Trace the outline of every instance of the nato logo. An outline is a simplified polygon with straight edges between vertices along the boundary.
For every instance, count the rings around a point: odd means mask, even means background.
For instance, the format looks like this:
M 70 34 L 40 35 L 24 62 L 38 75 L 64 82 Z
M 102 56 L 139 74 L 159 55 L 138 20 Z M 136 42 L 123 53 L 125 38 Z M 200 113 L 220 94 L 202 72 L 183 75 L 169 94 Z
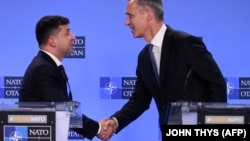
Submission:
M 122 99 L 122 90 L 121 77 L 101 77 L 100 80 L 100 98 L 103 99 Z
M 226 79 L 227 83 L 227 91 L 228 99 L 231 100 L 249 99 L 250 99 L 250 77 L 229 77 Z
M 235 86 L 238 86 L 239 80 L 239 78 L 233 77 L 227 77 L 226 79 L 227 89 L 227 93 L 228 99 L 239 99 L 239 88 Z
M 71 129 L 69 129 L 68 135 L 68 139 L 78 139 L 76 140 L 80 139 L 83 140 L 85 139 L 85 137 L 79 134 Z
M 103 99 L 127 99 L 131 97 L 133 92 L 136 80 L 136 78 L 134 77 L 100 77 L 100 98 Z
M 0 98 L 4 98 L 4 77 L 0 77 Z
M 69 54 L 64 57 L 67 58 L 85 58 L 85 36 L 76 36 L 76 38 L 73 44 L 74 44 L 74 45 L 72 53 Z
M 239 99 L 250 99 L 250 77 L 239 77 Z
M 13 76 L 7 76 L 3 77 L 0 77 L 0 98 L 18 98 L 19 96 L 19 92 L 21 85 L 21 84 L 23 77 Z
M 28 131 L 26 126 L 4 126 L 4 141 L 28 141 L 28 134 L 27 130 Z
M 38 140 L 45 141 L 52 141 L 51 131 L 51 127 L 49 126 L 17 126 L 11 125 L 13 126 L 8 125 L 10 126 L 4 126 L 4 141 L 34 141 Z

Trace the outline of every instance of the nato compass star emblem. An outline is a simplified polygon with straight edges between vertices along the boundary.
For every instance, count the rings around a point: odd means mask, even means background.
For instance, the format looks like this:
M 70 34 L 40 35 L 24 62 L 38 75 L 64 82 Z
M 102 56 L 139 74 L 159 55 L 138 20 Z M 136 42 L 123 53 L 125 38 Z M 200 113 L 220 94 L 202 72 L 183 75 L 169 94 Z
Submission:
M 233 93 L 234 89 L 235 89 L 233 84 L 229 82 L 227 82 L 227 95 L 231 95 Z
M 118 87 L 117 86 L 114 82 L 110 81 L 109 82 L 105 84 L 105 88 L 104 88 L 106 93 L 110 95 L 114 94 L 115 93 L 116 93 Z
M 10 141 L 22 141 L 22 137 L 23 138 L 21 133 L 17 131 L 12 132 L 10 134 L 10 138 L 9 136 Z

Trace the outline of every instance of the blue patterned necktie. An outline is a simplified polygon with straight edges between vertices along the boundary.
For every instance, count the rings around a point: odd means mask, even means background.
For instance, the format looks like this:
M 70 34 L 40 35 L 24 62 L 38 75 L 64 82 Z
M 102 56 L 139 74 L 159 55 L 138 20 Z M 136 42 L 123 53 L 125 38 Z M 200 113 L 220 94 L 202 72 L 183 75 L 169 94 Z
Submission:
M 158 82 L 159 85 L 159 77 L 157 69 L 157 67 L 154 55 L 152 49 L 153 49 L 153 45 L 151 44 L 149 44 L 147 45 L 149 50 L 149 54 L 151 62 L 154 72 L 156 78 Z

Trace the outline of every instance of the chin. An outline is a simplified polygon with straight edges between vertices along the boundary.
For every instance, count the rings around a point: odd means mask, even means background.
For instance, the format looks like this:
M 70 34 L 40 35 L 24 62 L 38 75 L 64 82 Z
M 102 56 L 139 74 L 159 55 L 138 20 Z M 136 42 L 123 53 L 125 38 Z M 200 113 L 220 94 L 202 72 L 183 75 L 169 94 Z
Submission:
M 135 38 L 141 38 L 141 36 L 135 35 L 132 36 Z
M 138 38 L 138 35 L 134 33 L 133 32 L 133 37 L 136 38 Z

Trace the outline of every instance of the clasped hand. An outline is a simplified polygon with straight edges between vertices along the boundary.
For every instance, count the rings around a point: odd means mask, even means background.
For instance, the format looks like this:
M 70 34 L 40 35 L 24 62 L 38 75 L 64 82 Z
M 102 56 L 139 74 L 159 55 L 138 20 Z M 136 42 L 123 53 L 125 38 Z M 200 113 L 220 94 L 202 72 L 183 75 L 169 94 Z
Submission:
M 113 135 L 116 131 L 117 126 L 115 121 L 113 120 L 115 119 L 111 119 L 105 118 L 100 121 L 101 126 L 101 130 L 99 134 L 98 133 L 97 137 L 104 141 L 108 141 Z

